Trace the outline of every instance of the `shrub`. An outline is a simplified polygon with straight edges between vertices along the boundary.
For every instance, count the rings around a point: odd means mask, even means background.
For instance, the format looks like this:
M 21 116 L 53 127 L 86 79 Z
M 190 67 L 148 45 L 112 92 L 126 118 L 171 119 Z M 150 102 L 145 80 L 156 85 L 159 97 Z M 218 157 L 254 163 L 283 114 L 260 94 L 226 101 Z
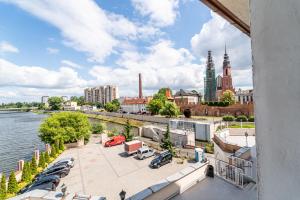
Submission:
M 51 147 L 51 152 L 50 156 L 53 158 L 55 158 L 57 153 L 56 150 L 55 145 L 52 144 Z
M 63 140 L 60 140 L 59 143 L 59 150 L 64 151 L 65 149 L 64 143 Z
M 0 199 L 5 199 L 6 197 L 7 192 L 6 187 L 6 177 L 4 173 L 3 173 L 1 178 L 0 189 Z
M 95 134 L 102 134 L 105 129 L 105 125 L 102 123 L 96 123 L 92 125 L 92 133 Z
M 50 161 L 50 159 L 48 151 L 46 151 L 44 155 L 45 159 L 45 163 L 49 163 Z
M 25 182 L 29 182 L 31 179 L 31 171 L 29 162 L 25 162 L 24 165 L 22 172 L 22 176 L 21 180 Z
M 255 120 L 254 116 L 249 116 L 248 121 L 250 122 L 254 122 Z
M 244 115 L 240 115 L 236 117 L 236 121 L 238 122 L 242 122 L 240 121 L 245 122 L 247 121 L 247 117 Z
M 234 116 L 228 115 L 227 116 L 223 116 L 223 121 L 234 121 L 235 120 Z
M 9 178 L 7 190 L 8 193 L 13 194 L 17 192 L 18 190 L 18 184 L 15 176 L 15 172 L 13 171 L 11 171 Z
M 174 156 L 175 152 L 173 146 L 171 142 L 170 136 L 170 132 L 169 125 L 167 125 L 166 132 L 164 134 L 164 138 L 163 136 L 162 143 L 160 145 L 161 148 L 167 150 L 169 150 Z
M 44 168 L 45 168 L 45 154 L 42 152 L 40 156 L 39 163 L 39 165 L 37 166 Z
M 210 153 L 213 154 L 214 152 L 214 144 L 213 143 L 209 143 L 205 145 L 205 151 L 206 153 Z
M 175 103 L 171 102 L 167 102 L 169 101 L 165 102 L 165 104 L 159 112 L 162 115 L 164 115 L 168 117 L 177 117 L 179 113 L 179 109 Z
M 126 142 L 131 141 L 133 138 L 133 134 L 131 132 L 132 126 L 129 121 L 128 119 L 124 127 L 124 131 L 123 134 L 126 140 Z
M 185 109 L 183 113 L 186 118 L 190 118 L 192 114 L 190 109 Z
M 37 163 L 34 155 L 33 154 L 30 166 L 31 170 L 31 174 L 34 175 L 37 173 Z

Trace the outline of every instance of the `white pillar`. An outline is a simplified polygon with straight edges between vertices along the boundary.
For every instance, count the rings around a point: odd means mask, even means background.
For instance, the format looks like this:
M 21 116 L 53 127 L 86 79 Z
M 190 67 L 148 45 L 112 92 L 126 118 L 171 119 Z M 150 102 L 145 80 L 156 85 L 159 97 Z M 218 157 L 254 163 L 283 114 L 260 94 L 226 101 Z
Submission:
M 300 196 L 300 142 L 300 122 L 300 35 L 300 0 L 271 0 L 267 1 L 257 0 L 251 0 L 251 36 L 253 60 L 255 115 L 258 170 L 258 194 L 259 200 L 280 200 L 284 199 L 295 200 L 299 200 Z

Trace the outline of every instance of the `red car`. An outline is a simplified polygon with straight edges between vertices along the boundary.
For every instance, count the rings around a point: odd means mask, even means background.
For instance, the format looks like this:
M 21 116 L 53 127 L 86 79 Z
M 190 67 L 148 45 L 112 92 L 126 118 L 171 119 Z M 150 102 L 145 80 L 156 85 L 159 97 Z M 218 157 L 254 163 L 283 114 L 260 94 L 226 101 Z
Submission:
M 122 135 L 117 135 L 119 136 L 114 136 L 113 138 L 106 142 L 105 143 L 105 147 L 107 147 L 123 144 L 125 141 L 125 137 Z

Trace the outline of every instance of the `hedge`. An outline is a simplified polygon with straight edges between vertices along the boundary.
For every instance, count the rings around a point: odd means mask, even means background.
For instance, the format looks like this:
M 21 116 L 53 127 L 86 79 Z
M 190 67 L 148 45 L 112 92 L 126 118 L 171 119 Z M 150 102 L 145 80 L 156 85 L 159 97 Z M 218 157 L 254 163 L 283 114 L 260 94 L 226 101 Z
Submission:
M 223 116 L 223 121 L 234 121 L 235 120 L 234 116 L 228 115 L 227 116 Z
M 236 121 L 238 122 L 242 122 L 240 121 L 245 122 L 247 121 L 247 117 L 244 115 L 240 115 L 236 117 Z
M 254 116 L 249 116 L 248 121 L 250 122 L 254 122 L 255 120 Z

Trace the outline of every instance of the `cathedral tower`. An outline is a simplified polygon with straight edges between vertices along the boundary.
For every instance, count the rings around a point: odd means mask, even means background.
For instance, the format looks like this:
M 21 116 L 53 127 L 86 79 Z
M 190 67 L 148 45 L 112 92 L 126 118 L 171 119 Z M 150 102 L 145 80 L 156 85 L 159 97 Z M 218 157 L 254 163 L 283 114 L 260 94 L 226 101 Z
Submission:
M 206 76 L 204 80 L 205 87 L 204 96 L 205 102 L 209 102 L 216 101 L 216 81 L 214 64 L 212 59 L 211 52 L 212 51 L 208 51 L 207 63 L 206 70 Z
M 222 87 L 222 91 L 224 92 L 226 90 L 230 90 L 234 92 L 234 89 L 232 83 L 231 68 L 228 54 L 227 53 L 226 46 L 225 44 L 225 49 L 223 65 L 223 70 Z

